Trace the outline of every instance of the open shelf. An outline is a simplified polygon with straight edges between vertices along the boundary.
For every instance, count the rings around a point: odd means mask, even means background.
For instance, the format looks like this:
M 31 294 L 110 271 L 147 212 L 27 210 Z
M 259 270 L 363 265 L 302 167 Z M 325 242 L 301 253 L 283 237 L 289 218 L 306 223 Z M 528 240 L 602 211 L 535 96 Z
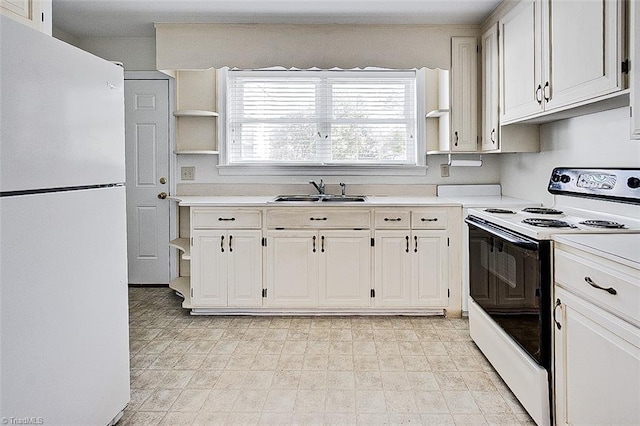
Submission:
M 220 151 L 214 150 L 176 150 L 175 149 L 174 154 L 179 155 L 218 155 Z
M 190 277 L 179 277 L 169 282 L 169 287 L 177 293 L 181 297 L 184 299 L 182 307 L 187 309 L 191 309 L 190 282 Z
M 448 110 L 450 109 L 435 109 L 437 110 L 432 110 L 426 113 L 426 118 L 438 118 L 443 116 L 450 111 Z
M 205 110 L 177 110 L 172 113 L 176 117 L 218 117 L 219 115 L 217 112 Z
M 184 260 L 191 260 L 189 238 L 177 238 L 170 241 L 169 245 L 183 252 L 181 258 Z

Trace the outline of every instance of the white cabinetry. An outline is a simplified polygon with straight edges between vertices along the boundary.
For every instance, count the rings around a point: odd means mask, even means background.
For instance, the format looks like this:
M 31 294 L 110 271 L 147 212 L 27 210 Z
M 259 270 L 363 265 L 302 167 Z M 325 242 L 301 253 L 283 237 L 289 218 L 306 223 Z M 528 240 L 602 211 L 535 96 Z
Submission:
M 446 213 L 437 209 L 422 209 L 413 211 L 383 210 L 376 211 L 375 250 L 375 306 L 380 307 L 446 307 L 448 303 L 448 241 Z
M 640 282 L 638 269 L 634 268 L 558 243 L 555 252 L 555 307 L 554 311 L 556 424 L 635 424 L 640 417 Z
M 482 127 L 481 140 L 482 151 L 491 151 L 499 149 L 499 78 L 498 70 L 499 66 L 498 41 L 498 29 L 497 24 L 492 26 L 481 36 L 481 55 L 482 77 L 482 98 L 483 102 L 482 115 Z
M 631 71 L 631 80 L 630 84 L 631 88 L 631 139 L 640 139 L 640 66 L 637 65 L 640 60 L 640 4 L 636 1 L 629 1 L 630 17 L 629 21 L 631 25 L 630 33 Z
M 265 306 L 294 308 L 301 307 L 344 308 L 368 307 L 370 303 L 371 261 L 370 232 L 370 214 L 369 210 L 349 209 L 312 209 L 286 210 L 274 209 L 267 212 L 267 224 L 270 229 L 267 233 L 267 269 Z
M 606 0 L 581 3 L 577 16 L 574 2 L 556 0 L 525 0 L 516 4 L 500 21 L 501 50 L 500 54 L 501 76 L 501 122 L 506 124 L 546 112 L 565 108 L 571 105 L 621 90 L 623 86 L 620 66 L 622 55 L 622 15 L 623 5 L 621 0 Z
M 259 307 L 262 303 L 262 246 L 261 215 L 259 211 L 227 210 L 192 209 L 191 219 L 193 228 L 191 238 L 191 307 L 195 309 L 202 308 L 229 307 Z
M 52 22 L 51 18 L 52 4 L 52 0 L 0 0 L 0 13 L 9 17 L 23 24 L 31 27 L 48 35 L 52 35 Z
M 450 152 L 477 152 L 478 131 L 477 118 L 477 110 L 478 92 L 477 87 L 478 57 L 478 46 L 476 37 L 452 37 L 451 91 L 450 105 L 451 111 Z

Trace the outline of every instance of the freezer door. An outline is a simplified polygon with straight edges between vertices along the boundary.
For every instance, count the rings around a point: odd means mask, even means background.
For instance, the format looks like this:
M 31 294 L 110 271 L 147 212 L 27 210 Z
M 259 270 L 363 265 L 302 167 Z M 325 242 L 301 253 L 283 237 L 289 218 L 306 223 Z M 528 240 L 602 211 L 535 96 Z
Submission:
M 0 56 L 0 86 L 2 90 L 0 124 L 0 192 L 106 184 L 125 182 L 124 123 L 124 84 L 122 68 L 54 38 L 20 24 L 4 16 L 0 16 Z
M 0 198 L 0 241 L 2 255 L 0 259 L 0 332 L 1 388 L 0 413 L 3 418 L 41 418 L 44 424 L 107 425 L 129 402 L 129 363 L 125 191 L 124 187 L 110 188 Z

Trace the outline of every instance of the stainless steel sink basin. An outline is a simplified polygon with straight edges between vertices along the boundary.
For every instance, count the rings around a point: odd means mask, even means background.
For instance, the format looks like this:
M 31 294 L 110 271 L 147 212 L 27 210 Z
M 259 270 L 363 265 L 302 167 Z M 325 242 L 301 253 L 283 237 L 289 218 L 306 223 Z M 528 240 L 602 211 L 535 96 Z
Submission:
M 327 194 L 325 195 L 279 195 L 274 198 L 271 202 L 365 202 L 367 197 L 363 196 L 351 196 L 333 195 Z
M 315 202 L 320 201 L 320 196 L 312 195 L 280 195 L 274 198 L 273 202 Z
M 363 196 L 353 196 L 329 195 L 331 196 L 326 196 L 321 199 L 322 202 L 365 202 L 367 197 Z

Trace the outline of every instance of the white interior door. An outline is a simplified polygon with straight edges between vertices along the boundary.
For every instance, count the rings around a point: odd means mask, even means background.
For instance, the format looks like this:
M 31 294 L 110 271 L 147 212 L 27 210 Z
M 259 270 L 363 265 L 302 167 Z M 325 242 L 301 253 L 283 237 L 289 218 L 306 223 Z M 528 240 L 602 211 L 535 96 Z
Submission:
M 169 255 L 170 217 L 170 202 L 162 197 L 169 193 L 169 80 L 125 80 L 125 113 L 127 212 L 129 284 L 168 284 L 170 267 Z

